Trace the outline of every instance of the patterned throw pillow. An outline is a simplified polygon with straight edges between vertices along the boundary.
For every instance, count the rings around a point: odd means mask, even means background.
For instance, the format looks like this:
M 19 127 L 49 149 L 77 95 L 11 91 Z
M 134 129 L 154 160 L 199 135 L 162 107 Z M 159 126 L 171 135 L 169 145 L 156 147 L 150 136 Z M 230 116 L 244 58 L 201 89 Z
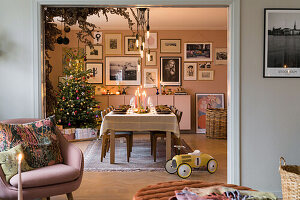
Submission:
M 21 143 L 22 143 L 24 150 L 25 157 L 29 165 L 34 168 L 38 168 L 51 165 L 62 162 L 62 158 L 59 146 L 59 142 L 57 134 L 55 130 L 55 125 L 54 116 L 41 120 L 25 124 L 0 124 L 0 151 L 7 150 Z
M 17 157 L 20 153 L 24 155 L 23 152 L 22 145 L 20 144 L 15 147 L 7 151 L 0 152 L 0 164 L 4 173 L 6 177 L 7 182 L 15 175 L 18 173 L 18 161 Z M 21 163 L 21 170 L 22 172 L 31 170 L 34 169 L 30 167 L 26 161 L 26 160 L 23 159 Z

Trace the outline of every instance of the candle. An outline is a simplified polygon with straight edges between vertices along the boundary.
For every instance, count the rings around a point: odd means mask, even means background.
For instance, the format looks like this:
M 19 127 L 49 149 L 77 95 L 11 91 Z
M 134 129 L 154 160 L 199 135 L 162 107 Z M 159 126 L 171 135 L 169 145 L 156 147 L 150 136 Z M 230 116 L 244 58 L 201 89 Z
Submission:
M 18 200 L 23 200 L 22 186 L 21 173 L 21 169 L 22 157 L 23 157 L 21 153 L 18 155 L 18 172 L 19 176 L 18 183 Z
M 147 92 L 143 91 L 142 95 L 143 97 L 143 101 L 142 99 L 143 104 L 143 108 L 146 108 L 146 93 Z

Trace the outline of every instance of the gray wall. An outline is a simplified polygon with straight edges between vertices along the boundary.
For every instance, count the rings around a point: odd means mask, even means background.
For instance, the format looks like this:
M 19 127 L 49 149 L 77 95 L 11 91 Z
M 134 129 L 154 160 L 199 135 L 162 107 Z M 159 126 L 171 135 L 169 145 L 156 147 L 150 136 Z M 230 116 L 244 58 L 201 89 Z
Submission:
M 263 59 L 264 27 L 264 8 L 300 8 L 300 0 L 242 0 L 241 3 L 241 162 L 241 184 L 247 186 L 263 190 L 277 192 L 281 190 L 280 180 L 280 176 L 278 171 L 280 155 L 284 157 L 288 163 L 292 163 L 300 165 L 300 108 L 299 104 L 300 100 L 300 78 L 291 78 L 287 79 L 281 78 L 263 78 Z
M 241 162 L 241 179 L 242 185 L 248 186 L 257 189 L 276 192 L 280 192 L 280 177 L 278 171 L 279 157 L 284 156 L 289 163 L 300 164 L 299 156 L 300 134 L 299 135 L 300 125 L 299 121 L 300 107 L 297 103 L 300 102 L 300 94 L 299 89 L 300 83 L 300 79 L 265 79 L 262 77 L 263 51 L 263 8 L 268 7 L 296 7 L 300 8 L 300 0 L 242 0 L 241 3 Z M 0 120 L 5 119 L 19 117 L 34 117 L 33 78 L 33 58 L 32 47 L 33 43 L 32 22 L 32 12 L 31 1 L 26 0 L 2 0 L 0 10 Z

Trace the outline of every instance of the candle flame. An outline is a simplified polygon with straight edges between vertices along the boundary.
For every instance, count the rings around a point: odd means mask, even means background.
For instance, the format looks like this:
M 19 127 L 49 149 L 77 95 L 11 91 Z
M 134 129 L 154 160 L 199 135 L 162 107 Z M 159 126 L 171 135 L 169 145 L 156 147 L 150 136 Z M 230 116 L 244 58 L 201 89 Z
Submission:
M 22 153 L 18 154 L 17 158 L 18 156 L 18 162 L 20 163 L 21 162 L 23 157 Z

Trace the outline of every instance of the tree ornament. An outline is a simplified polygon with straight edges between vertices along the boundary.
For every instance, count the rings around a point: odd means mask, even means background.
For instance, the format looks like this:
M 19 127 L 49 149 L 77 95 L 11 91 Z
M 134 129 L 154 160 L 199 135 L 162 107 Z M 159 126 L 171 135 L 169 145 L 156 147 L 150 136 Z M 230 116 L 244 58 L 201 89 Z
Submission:
M 65 26 L 64 29 L 65 32 L 68 33 L 69 33 L 71 29 L 70 28 L 69 26 Z
M 63 38 L 60 36 L 59 36 L 56 41 L 58 44 L 62 44 L 63 42 Z
M 69 121 L 68 126 L 71 126 L 71 123 Z
M 77 95 L 76 99 L 79 100 L 79 97 Z
M 68 43 L 69 45 L 69 39 L 66 37 L 64 37 L 63 40 L 63 44 L 67 45 Z

